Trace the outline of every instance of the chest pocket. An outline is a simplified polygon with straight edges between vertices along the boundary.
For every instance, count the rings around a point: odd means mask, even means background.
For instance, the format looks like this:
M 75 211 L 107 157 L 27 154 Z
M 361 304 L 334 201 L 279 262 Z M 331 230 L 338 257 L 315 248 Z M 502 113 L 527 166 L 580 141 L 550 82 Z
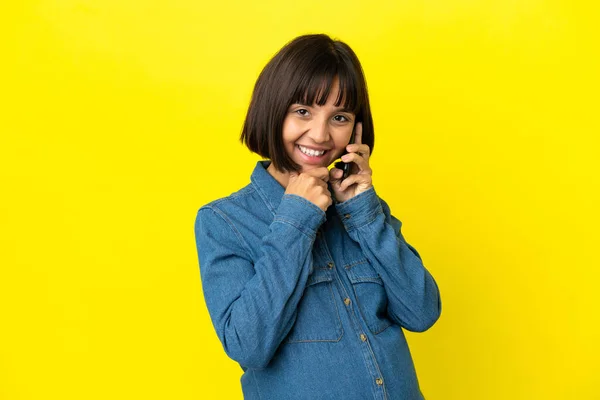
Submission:
M 345 266 L 346 271 L 353 288 L 359 310 L 368 327 L 373 334 L 377 334 L 381 332 L 392 324 L 387 315 L 387 295 L 381 278 L 365 258 Z
M 342 326 L 337 307 L 334 300 L 334 295 L 332 285 L 333 278 L 332 271 L 327 268 L 319 268 L 315 267 L 307 282 L 303 296 L 298 305 L 296 320 L 286 340 L 287 343 L 317 342 L 336 342 L 340 340 L 343 334 Z

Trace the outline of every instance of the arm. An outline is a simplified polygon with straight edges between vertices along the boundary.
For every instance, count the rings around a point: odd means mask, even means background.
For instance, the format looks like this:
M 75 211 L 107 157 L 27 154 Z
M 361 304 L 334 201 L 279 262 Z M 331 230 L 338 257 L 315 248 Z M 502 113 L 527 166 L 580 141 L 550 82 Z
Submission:
M 313 245 L 316 231 L 325 218 L 325 213 L 315 205 L 295 195 L 285 195 L 270 226 L 270 232 L 263 238 L 260 248 L 260 258 L 254 262 L 250 258 L 246 243 L 225 215 L 216 207 L 204 207 L 199 210 L 195 225 L 195 232 L 204 297 L 216 332 L 228 356 L 247 368 L 263 368 L 267 366 L 281 342 L 286 336 L 295 322 L 297 305 L 303 294 L 311 267 Z
M 386 203 L 375 194 L 374 187 L 346 201 L 335 206 L 351 239 L 359 243 L 364 254 L 383 281 L 388 298 L 388 314 L 392 320 L 411 331 L 422 332 L 432 326 L 441 314 L 441 303 L 439 291 L 436 282 L 424 266 L 418 252 L 405 241 L 401 233 L 401 222 L 390 214 L 390 210 Z

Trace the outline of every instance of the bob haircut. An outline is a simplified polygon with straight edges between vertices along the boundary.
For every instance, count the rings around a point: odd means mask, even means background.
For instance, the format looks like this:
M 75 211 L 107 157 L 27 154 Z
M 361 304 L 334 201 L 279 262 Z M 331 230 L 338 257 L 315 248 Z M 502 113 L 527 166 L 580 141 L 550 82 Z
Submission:
M 339 95 L 335 102 L 336 107 L 342 106 L 355 115 L 355 122 L 362 122 L 362 143 L 368 145 L 372 152 L 374 145 L 374 131 L 365 77 L 358 58 L 351 48 L 343 42 L 333 40 L 328 36 L 323 34 L 302 35 L 287 43 L 269 62 L 261 72 L 256 82 L 240 139 L 251 151 L 271 160 L 275 168 L 280 171 L 299 172 L 301 167 L 292 160 L 285 150 L 282 136 L 283 122 L 291 105 L 297 103 L 323 106 L 327 101 L 334 79 L 338 76 L 340 88 Z

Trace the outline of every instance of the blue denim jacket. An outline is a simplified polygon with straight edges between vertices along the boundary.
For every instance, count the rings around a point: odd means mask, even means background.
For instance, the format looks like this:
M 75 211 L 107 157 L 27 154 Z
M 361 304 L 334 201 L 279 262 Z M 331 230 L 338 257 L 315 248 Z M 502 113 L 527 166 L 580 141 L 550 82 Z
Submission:
M 204 298 L 216 332 L 228 356 L 237 361 L 244 371 L 241 380 L 244 399 L 357 399 L 423 399 L 408 346 L 402 329 L 421 332 L 432 326 L 441 313 L 440 295 L 434 279 L 425 268 L 417 251 L 405 241 L 400 231 L 401 222 L 391 215 L 387 205 L 372 188 L 345 202 L 333 205 L 325 212 L 312 203 L 296 195 L 284 194 L 284 188 L 266 171 L 269 161 L 260 161 L 252 173 L 251 183 L 236 193 L 208 204 L 198 211 L 195 230 Z

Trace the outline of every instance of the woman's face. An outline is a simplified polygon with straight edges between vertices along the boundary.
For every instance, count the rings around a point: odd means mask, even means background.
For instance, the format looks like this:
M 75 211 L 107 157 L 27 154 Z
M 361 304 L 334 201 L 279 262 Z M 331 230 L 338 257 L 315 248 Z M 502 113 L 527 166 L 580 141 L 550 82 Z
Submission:
M 341 106 L 337 107 L 334 104 L 337 98 L 339 90 L 339 82 L 336 77 L 333 84 L 325 105 L 321 106 L 317 105 L 292 104 L 289 108 L 283 124 L 283 140 L 286 151 L 293 161 L 301 166 L 301 172 L 320 167 L 327 167 L 333 162 L 340 157 L 349 141 L 355 122 L 355 115 L 349 111 L 345 110 Z

